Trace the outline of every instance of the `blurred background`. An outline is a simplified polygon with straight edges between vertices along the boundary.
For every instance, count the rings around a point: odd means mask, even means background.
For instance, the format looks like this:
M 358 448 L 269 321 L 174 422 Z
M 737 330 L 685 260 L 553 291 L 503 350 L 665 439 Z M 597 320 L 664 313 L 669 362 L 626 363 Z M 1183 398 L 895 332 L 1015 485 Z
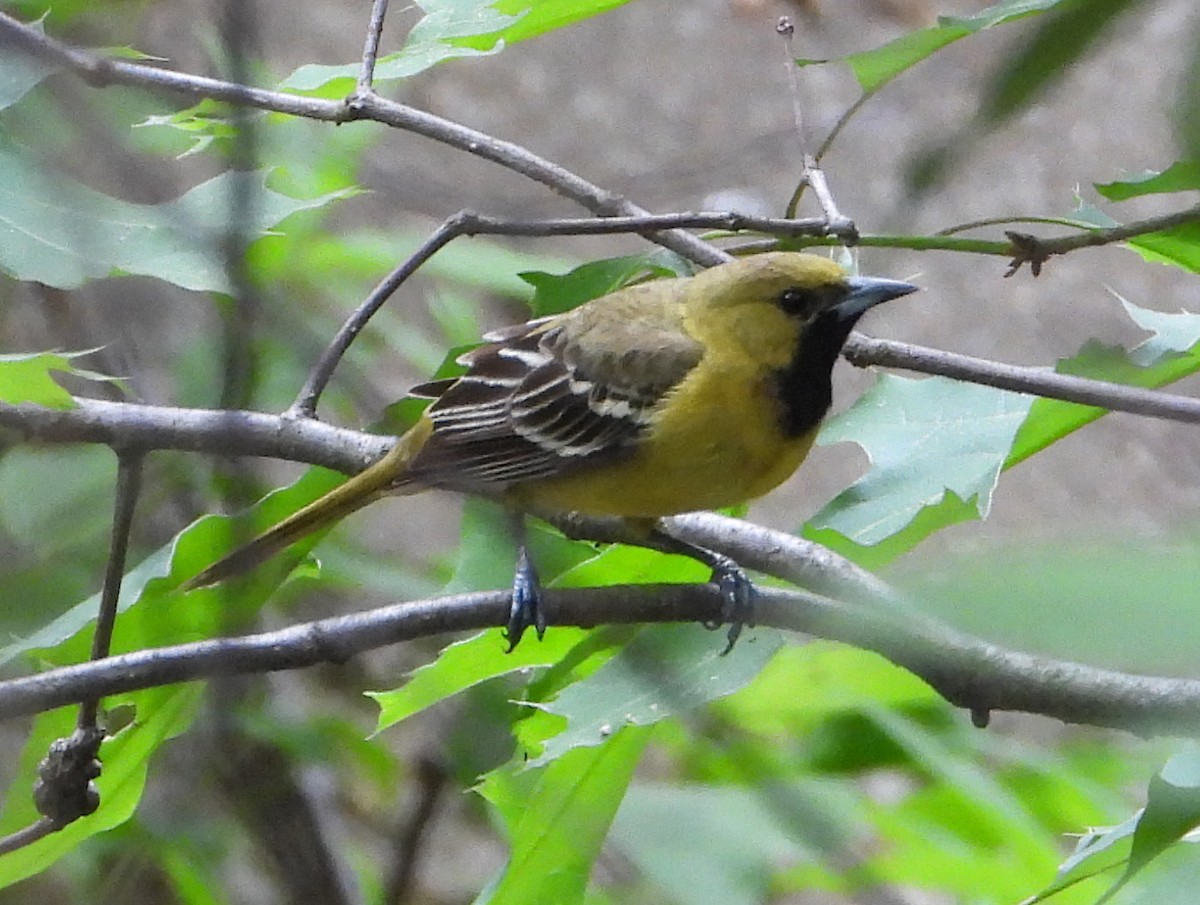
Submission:
M 970 15 L 985 5 L 971 0 L 820 0 L 791 4 L 736 0 L 638 0 L 607 14 L 490 56 L 453 60 L 380 93 L 517 143 L 654 212 L 717 209 L 780 216 L 801 171 L 786 52 L 774 29 L 780 14 L 795 16 L 797 55 L 826 59 L 874 47 L 943 15 Z M 1169 211 L 1176 199 L 1151 196 L 1112 207 L 1090 187 L 1178 159 L 1169 101 L 1183 82 L 1199 25 L 1193 0 L 1146 0 L 1113 21 L 1086 57 L 1027 110 L 986 130 L 975 118 L 991 72 L 1025 45 L 1030 32 L 1022 22 L 982 33 L 939 52 L 887 87 L 854 118 L 823 163 L 838 205 L 866 233 L 926 233 L 981 218 L 1070 215 L 1081 198 L 1126 221 Z M 500 168 L 412 135 L 366 123 L 341 126 L 298 123 L 259 131 L 254 153 L 283 185 L 315 193 L 355 182 L 366 190 L 293 227 L 314 233 L 303 260 L 281 259 L 268 248 L 252 256 L 249 283 L 258 305 L 251 335 L 267 366 L 257 373 L 250 401 L 271 411 L 284 407 L 341 318 L 442 219 L 463 208 L 513 217 L 580 216 L 574 205 Z M 862 250 L 863 273 L 917 281 L 926 291 L 870 315 L 863 332 L 1017 364 L 1050 366 L 1092 339 L 1131 346 L 1143 338 L 1113 294 L 1161 312 L 1198 308 L 1195 279 L 1114 246 L 1054 258 L 1036 280 L 1026 268 L 1006 280 L 1004 259 L 934 252 Z M 1190 530 L 1200 493 L 1200 448 L 1190 427 L 1116 413 L 1002 476 L 990 519 L 942 531 L 892 568 L 893 576 L 925 576 L 1009 543 L 1082 544 L 1134 537 L 1153 543 Z M 364 428 L 478 330 L 524 317 L 522 269 L 564 270 L 591 258 L 644 250 L 637 238 L 503 241 L 461 238 L 397 295 L 339 369 L 323 418 Z M 91 282 L 71 292 L 2 280 L 0 322 L 6 350 L 97 348 L 97 370 L 122 376 L 133 397 L 158 404 L 218 406 L 225 364 L 220 306 L 159 281 L 126 277 Z M 171 113 L 183 104 L 55 77 L 6 123 L 59 169 L 108 194 L 147 205 L 173 198 L 227 165 L 218 154 L 190 154 L 184 135 L 143 124 L 149 108 Z M 37 576 L 49 558 L 62 562 L 54 598 L 66 606 L 97 590 L 113 469 L 107 451 L 13 449 L 0 462 L 0 556 L 10 565 L 10 588 L 38 600 Z M 447 494 L 432 494 L 374 505 L 331 541 L 323 558 L 345 581 L 346 607 L 434 591 L 452 571 L 461 503 Z M 131 46 L 189 72 L 230 77 L 236 67 L 220 43 L 221 5 L 163 0 L 57 4 L 46 25 L 51 34 L 91 47 Z M 360 56 L 369 3 L 256 1 L 243 12 L 253 24 L 247 80 L 268 87 L 305 63 L 349 63 Z M 418 902 L 466 901 L 503 857 L 465 797 L 455 791 L 438 804 L 459 819 L 442 819 L 421 863 Z M 137 531 L 139 549 L 151 550 L 214 505 L 194 474 L 219 466 L 165 453 L 153 457 Z M 378 654 L 342 671 L 318 670 L 265 682 L 281 713 L 322 700 L 343 710 L 361 688 L 386 686 L 437 648 L 433 643 Z M 868 466 L 857 446 L 819 447 L 795 479 L 752 508 L 750 519 L 792 531 Z M 807 147 L 813 148 L 860 93 L 844 65 L 804 67 L 798 75 Z M 395 742 L 406 765 L 445 761 L 432 747 L 502 745 L 479 728 L 487 707 L 474 714 L 436 712 Z M 163 780 L 143 807 L 160 826 L 199 806 L 197 790 Z M 371 821 L 315 767 L 301 777 L 334 820 Z M 248 860 L 231 859 L 231 901 L 273 901 Z M 70 884 L 46 881 L 0 893 L 0 903 L 71 901 Z M 254 462 L 236 478 L 258 488 L 289 482 L 302 468 Z M 396 49 L 422 11 L 395 4 L 384 32 L 383 53 Z M 839 407 L 868 387 L 871 377 L 842 363 L 836 376 Z M 286 620 L 338 611 L 339 602 L 327 595 L 298 602 Z M 151 881 L 109 876 L 110 890 L 137 890 L 129 901 L 157 901 Z M 918 187 L 913 173 L 938 148 L 949 162 Z M 40 3 L 0 3 L 22 19 L 41 13 Z M 365 581 L 360 576 L 369 552 L 388 554 Z M 360 700 L 353 716 L 369 731 L 374 711 Z M 234 798 L 245 773 L 214 782 Z M 180 764 L 205 758 L 195 747 L 173 751 Z M 16 730 L 5 744 L 15 754 L 23 739 Z M 455 764 L 467 776 L 477 755 Z

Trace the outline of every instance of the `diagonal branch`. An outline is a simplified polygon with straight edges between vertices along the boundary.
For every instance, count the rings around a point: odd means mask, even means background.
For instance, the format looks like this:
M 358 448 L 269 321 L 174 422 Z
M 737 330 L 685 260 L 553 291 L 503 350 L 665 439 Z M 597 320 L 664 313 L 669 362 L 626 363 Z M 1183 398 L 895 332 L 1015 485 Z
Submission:
M 644 209 L 513 142 L 505 141 L 446 119 L 370 93 L 356 93 L 346 100 L 330 100 L 289 94 L 191 74 L 175 72 L 125 60 L 107 58 L 74 48 L 43 34 L 0 11 L 0 47 L 10 47 L 67 68 L 97 87 L 124 85 L 196 98 L 205 98 L 332 123 L 370 120 L 423 136 L 500 165 L 545 186 L 600 216 L 647 214 Z M 649 239 L 695 262 L 710 265 L 728 260 L 728 255 L 689 233 L 674 230 L 650 234 Z
M 1190 423 L 1200 423 L 1200 399 L 1120 384 L 1052 372 L 1041 368 L 1017 366 L 898 342 L 878 340 L 855 333 L 845 345 L 844 354 L 847 360 L 859 368 L 871 365 L 909 369 L 1012 391 L 1155 418 Z

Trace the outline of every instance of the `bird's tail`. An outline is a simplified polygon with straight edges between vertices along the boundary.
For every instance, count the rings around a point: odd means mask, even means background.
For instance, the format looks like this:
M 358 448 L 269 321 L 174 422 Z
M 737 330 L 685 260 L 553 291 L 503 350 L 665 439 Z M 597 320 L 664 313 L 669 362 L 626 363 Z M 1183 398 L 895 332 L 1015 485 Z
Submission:
M 184 591 L 209 586 L 248 572 L 315 530 L 334 523 L 389 493 L 404 492 L 406 467 L 427 437 L 428 431 L 421 428 L 427 423 L 423 422 L 398 441 L 386 455 L 367 469 L 301 509 L 224 557 L 198 574 L 184 585 Z M 418 490 L 418 486 L 410 485 L 412 491 Z

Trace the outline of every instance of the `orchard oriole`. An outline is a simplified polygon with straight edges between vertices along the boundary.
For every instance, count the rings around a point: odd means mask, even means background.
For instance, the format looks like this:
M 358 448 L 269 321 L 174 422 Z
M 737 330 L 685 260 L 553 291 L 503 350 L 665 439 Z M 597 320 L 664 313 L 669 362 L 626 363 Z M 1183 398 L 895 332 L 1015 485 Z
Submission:
M 515 509 L 624 517 L 665 546 L 708 563 L 725 595 L 731 646 L 750 611 L 753 587 L 731 558 L 672 538 L 656 526 L 660 516 L 737 504 L 764 494 L 787 478 L 805 458 L 831 401 L 831 370 L 851 329 L 869 307 L 916 290 L 906 282 L 849 276 L 832 261 L 804 253 L 773 252 L 719 265 L 693 276 L 634 285 L 590 301 L 571 311 L 488 333 L 483 344 L 458 359 L 468 369 L 463 376 L 421 384 L 411 394 L 434 399 L 418 422 L 378 462 L 200 573 L 188 586 L 205 586 L 248 570 L 300 538 L 384 496 L 435 487 L 496 497 Z M 536 578 L 522 550 L 509 629 L 510 645 L 529 624 L 545 625 L 537 605 Z

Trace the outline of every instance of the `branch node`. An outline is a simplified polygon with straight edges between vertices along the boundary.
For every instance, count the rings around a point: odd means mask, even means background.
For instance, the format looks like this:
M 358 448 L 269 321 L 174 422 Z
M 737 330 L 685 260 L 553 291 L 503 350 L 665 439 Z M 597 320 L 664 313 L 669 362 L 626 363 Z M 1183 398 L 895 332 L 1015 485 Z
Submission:
M 368 86 L 359 86 L 345 98 L 343 103 L 344 115 L 338 122 L 352 122 L 366 117 L 372 104 L 376 97 L 374 90 Z
M 839 214 L 826 221 L 825 234 L 838 238 L 848 246 L 853 246 L 858 243 L 860 235 L 855 222 L 851 219 Z
M 972 724 L 977 728 L 982 729 L 987 728 L 990 723 L 991 717 L 991 712 L 989 708 L 983 707 L 971 707 L 969 711 Z
M 442 228 L 454 234 L 472 237 L 479 233 L 485 222 L 485 218 L 477 212 L 470 209 L 462 209 L 447 219 Z
M 102 768 L 98 756 L 100 745 L 105 736 L 104 730 L 94 726 L 77 728 L 69 737 L 58 739 L 52 743 L 46 757 L 39 764 L 37 771 L 39 777 L 34 786 L 33 797 L 38 811 L 60 828 L 97 810 L 100 803 L 100 796 L 93 780 L 99 776 Z
M 602 189 L 597 194 L 596 203 L 592 210 L 599 216 L 619 216 L 626 213 L 627 203 L 624 197 L 618 193 Z
M 1053 253 L 1045 248 L 1039 238 L 1030 234 L 1006 230 L 1005 234 L 1011 243 L 1013 256 L 1008 269 L 1004 275 L 1007 279 L 1018 272 L 1023 264 L 1028 263 L 1032 274 L 1035 278 L 1040 275 L 1043 266 Z

